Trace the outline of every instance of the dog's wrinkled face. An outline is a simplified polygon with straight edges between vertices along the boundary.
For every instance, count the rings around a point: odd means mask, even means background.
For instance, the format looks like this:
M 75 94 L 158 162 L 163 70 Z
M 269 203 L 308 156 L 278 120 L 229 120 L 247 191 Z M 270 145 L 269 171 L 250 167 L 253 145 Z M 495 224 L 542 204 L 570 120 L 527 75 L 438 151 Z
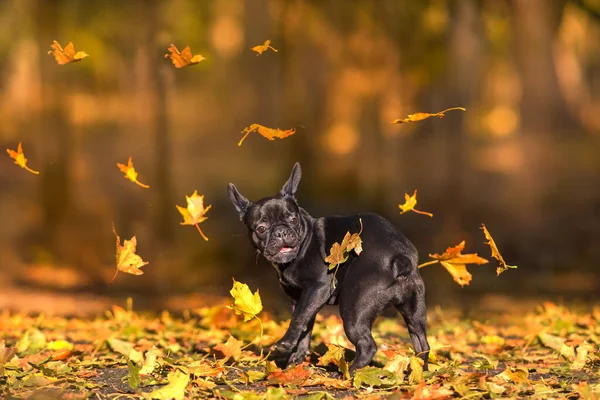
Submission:
M 276 264 L 284 264 L 294 260 L 298 254 L 300 245 L 306 233 L 306 225 L 300 210 L 294 197 L 301 177 L 300 165 L 297 163 L 294 167 L 290 177 L 279 193 L 273 197 L 268 198 L 252 203 L 240 193 L 233 184 L 229 184 L 229 196 L 241 219 L 249 229 L 249 235 L 252 242 L 265 258 L 269 261 Z

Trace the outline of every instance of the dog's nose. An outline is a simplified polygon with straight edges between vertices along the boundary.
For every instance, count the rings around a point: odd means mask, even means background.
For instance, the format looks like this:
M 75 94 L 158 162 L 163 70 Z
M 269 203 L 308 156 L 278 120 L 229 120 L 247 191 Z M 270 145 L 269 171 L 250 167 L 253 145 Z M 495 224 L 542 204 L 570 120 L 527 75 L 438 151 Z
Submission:
M 273 232 L 273 236 L 284 240 L 287 239 L 295 239 L 296 235 L 291 229 L 281 226 L 282 227 L 277 227 Z

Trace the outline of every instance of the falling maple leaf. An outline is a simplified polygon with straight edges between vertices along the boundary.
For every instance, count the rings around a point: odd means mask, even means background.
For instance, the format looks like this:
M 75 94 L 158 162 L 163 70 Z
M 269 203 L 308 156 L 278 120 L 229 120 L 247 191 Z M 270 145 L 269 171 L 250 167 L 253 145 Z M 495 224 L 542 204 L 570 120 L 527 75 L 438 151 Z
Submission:
M 202 61 L 206 59 L 206 58 L 199 54 L 193 55 L 191 51 L 190 46 L 187 46 L 180 52 L 174 44 L 171 44 L 167 51 L 171 52 L 164 55 L 165 58 L 170 58 L 173 64 L 176 68 L 180 68 L 191 65 L 197 64 Z
M 498 276 L 503 272 L 509 269 L 516 269 L 517 266 L 508 265 L 503 258 L 498 249 L 496 244 L 491 235 L 484 224 L 482 224 L 481 227 L 488 242 L 484 243 L 488 244 L 491 250 L 491 255 L 499 261 L 499 265 L 496 271 Z
M 400 124 L 410 122 L 416 122 L 421 121 L 427 119 L 431 117 L 436 117 L 443 118 L 446 112 L 453 110 L 459 110 L 466 111 L 466 109 L 462 107 L 454 107 L 435 113 L 425 113 L 421 112 L 410 114 L 405 118 L 401 119 L 396 119 L 390 123 L 395 124 Z
M 298 364 L 283 371 L 281 370 L 273 371 L 268 377 L 268 384 L 276 384 L 282 386 L 302 386 L 310 377 L 312 373 L 311 370 L 305 368 L 305 364 Z
M 267 40 L 263 43 L 265 44 L 255 46 L 251 48 L 251 49 L 257 53 L 257 56 L 261 54 L 269 49 L 274 50 L 272 51 L 277 52 L 279 51 L 270 45 L 271 41 L 272 40 Z
M 262 304 L 258 288 L 254 295 L 247 285 L 233 279 L 233 286 L 230 293 L 234 300 L 234 304 L 226 307 L 235 312 L 236 315 L 243 315 L 245 323 L 255 317 L 259 321 L 261 328 L 260 338 L 263 333 L 263 328 L 261 320 L 257 316 L 262 310 Z
M 118 163 L 117 162 L 117 166 L 121 171 L 121 172 L 125 173 L 125 178 L 126 178 L 140 186 L 144 188 L 149 188 L 149 185 L 146 185 L 142 183 L 137 180 L 138 174 L 135 169 L 132 162 L 132 157 L 130 156 L 128 160 L 128 164 L 126 165 Z
M 116 237 L 116 265 L 117 269 L 113 277 L 110 282 L 114 280 L 120 270 L 121 271 L 134 275 L 142 275 L 144 272 L 140 268 L 150 263 L 143 260 L 140 256 L 136 254 L 137 240 L 135 235 L 129 240 L 124 240 L 123 245 L 120 244 L 120 240 L 113 223 L 113 232 Z
M 417 202 L 416 196 L 417 194 L 417 190 L 416 188 L 412 196 L 408 195 L 408 193 L 405 193 L 405 202 L 404 204 L 400 204 L 399 207 L 402 211 L 401 210 L 400 214 L 403 214 L 407 212 L 412 211 L 419 214 L 426 215 L 433 218 L 433 214 L 428 212 L 421 211 L 414 208 L 416 206 Z
M 207 219 L 205 215 L 211 207 L 211 205 L 204 207 L 204 195 L 199 196 L 196 189 L 191 196 L 186 196 L 187 208 L 182 207 L 175 205 L 185 220 L 179 224 L 184 225 L 195 225 L 198 231 L 205 241 L 209 240 L 204 234 L 199 226 L 199 224 Z
M 28 171 L 34 174 L 38 175 L 40 171 L 36 171 L 31 169 L 26 165 L 27 161 L 27 158 L 25 158 L 22 147 L 22 143 L 20 141 L 18 144 L 17 150 L 16 152 L 10 149 L 7 149 L 7 153 L 9 154 L 10 158 L 14 159 L 16 161 L 14 163 L 18 165 Z
M 477 253 L 467 254 L 461 254 L 465 246 L 465 241 L 463 241 L 456 246 L 447 248 L 443 254 L 429 254 L 429 257 L 435 259 L 432 261 L 426 262 L 418 266 L 418 268 L 434 264 L 439 262 L 452 276 L 455 281 L 461 286 L 468 285 L 472 279 L 472 275 L 468 271 L 465 264 L 479 264 L 477 265 L 488 263 L 488 260 L 478 256 Z
M 261 135 L 269 140 L 274 140 L 274 138 L 278 138 L 282 139 L 289 136 L 293 135 L 295 132 L 295 128 L 284 130 L 277 128 L 270 128 L 263 126 L 259 124 L 253 124 L 243 129 L 242 133 L 246 134 L 242 138 L 238 143 L 238 147 L 242 145 L 242 143 L 245 139 L 251 132 L 258 131 Z
M 74 62 L 80 61 L 84 58 L 90 56 L 82 51 L 75 52 L 74 46 L 72 42 L 70 42 L 66 45 L 64 49 L 61 46 L 58 41 L 54 40 L 51 46 L 53 50 L 48 52 L 49 55 L 53 55 L 58 64 L 62 65 Z

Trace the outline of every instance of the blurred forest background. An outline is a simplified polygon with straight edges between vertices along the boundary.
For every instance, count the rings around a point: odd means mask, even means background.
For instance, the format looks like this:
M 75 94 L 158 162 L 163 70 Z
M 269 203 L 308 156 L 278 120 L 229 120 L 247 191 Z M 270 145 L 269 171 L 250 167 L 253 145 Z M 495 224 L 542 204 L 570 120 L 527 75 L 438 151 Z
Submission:
M 313 216 L 374 210 L 391 219 L 416 244 L 422 259 L 466 239 L 467 250 L 491 259 L 490 264 L 470 268 L 474 278 L 470 286 L 461 289 L 439 265 L 423 268 L 430 304 L 468 304 L 485 299 L 552 297 L 591 299 L 600 292 L 600 6 L 599 0 L 205 0 L 3 0 L 0 4 L 1 147 L 14 149 L 21 140 L 30 166 L 41 171 L 39 177 L 20 170 L 5 153 L 0 165 L 0 308 L 74 313 L 103 311 L 103 299 L 121 301 L 130 294 L 141 308 L 175 308 L 199 304 L 211 296 L 228 295 L 232 276 L 261 290 L 267 309 L 287 306 L 270 265 L 256 256 L 226 195 L 226 183 L 233 182 L 252 200 L 275 193 L 285 181 L 295 160 L 301 162 L 304 173 L 298 200 Z M 113 283 L 115 242 L 111 226 L 113 220 L 122 239 L 138 236 L 138 253 L 150 263 L 142 276 L 119 274 Z M 181 218 L 176 209 L 196 189 L 212 207 L 202 228 L 211 240 L 204 242 L 193 227 L 179 225 Z M 268 141 L 254 133 L 238 148 L 242 129 L 253 123 L 298 131 L 286 140 Z M 208 58 L 200 64 L 179 70 L 163 57 L 171 42 Z M 81 62 L 60 67 L 47 53 L 54 39 L 91 55 Z M 520 266 L 498 277 L 479 225 L 486 223 L 508 263 Z M 389 122 L 417 111 L 434 112 L 453 106 L 466 106 L 467 112 L 451 111 L 445 118 L 394 126 Z M 418 188 L 419 209 L 434 212 L 434 219 L 412 213 L 399 216 L 398 203 Z M 125 180 L 115 164 L 131 156 L 147 190 Z M 250 48 L 268 39 L 277 50 L 257 56 Z

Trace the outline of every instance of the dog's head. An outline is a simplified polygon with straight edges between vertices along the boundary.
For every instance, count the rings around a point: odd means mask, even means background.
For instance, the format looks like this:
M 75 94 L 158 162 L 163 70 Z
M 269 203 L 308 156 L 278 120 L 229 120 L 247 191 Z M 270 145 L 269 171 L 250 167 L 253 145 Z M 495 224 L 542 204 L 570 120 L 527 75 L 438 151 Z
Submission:
M 229 198 L 238 212 L 241 220 L 248 227 L 250 240 L 267 260 L 276 264 L 283 264 L 293 261 L 297 256 L 302 242 L 307 233 L 307 223 L 305 215 L 298 205 L 295 196 L 301 177 L 300 163 L 296 163 L 293 168 L 290 177 L 279 192 L 274 196 L 263 199 L 253 203 L 243 196 L 231 182 L 228 187 Z

